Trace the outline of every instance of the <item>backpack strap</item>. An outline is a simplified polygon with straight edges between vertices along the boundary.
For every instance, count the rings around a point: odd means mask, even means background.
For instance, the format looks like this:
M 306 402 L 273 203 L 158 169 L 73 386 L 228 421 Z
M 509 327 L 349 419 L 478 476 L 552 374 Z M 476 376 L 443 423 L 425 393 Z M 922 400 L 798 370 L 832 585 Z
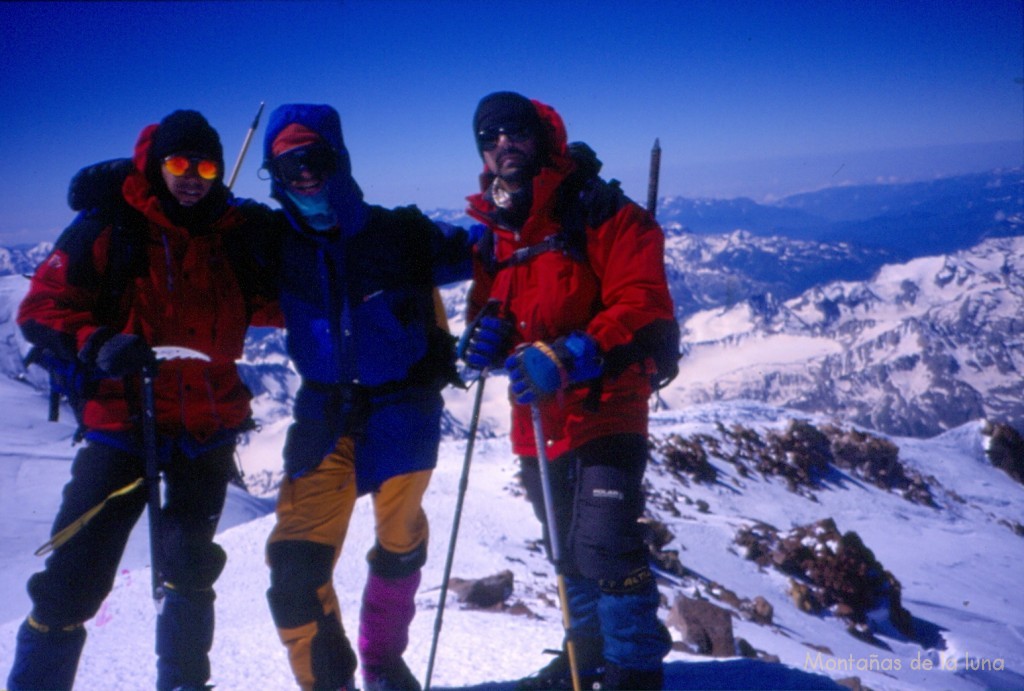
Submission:
M 95 311 L 97 319 L 104 323 L 120 326 L 117 319 L 121 303 L 136 278 L 145 274 L 147 268 L 146 235 L 137 224 L 128 222 L 125 208 L 107 212 L 112 215 L 107 219 L 111 227 L 111 234 L 107 254 L 107 268 L 100 277 L 100 289 Z

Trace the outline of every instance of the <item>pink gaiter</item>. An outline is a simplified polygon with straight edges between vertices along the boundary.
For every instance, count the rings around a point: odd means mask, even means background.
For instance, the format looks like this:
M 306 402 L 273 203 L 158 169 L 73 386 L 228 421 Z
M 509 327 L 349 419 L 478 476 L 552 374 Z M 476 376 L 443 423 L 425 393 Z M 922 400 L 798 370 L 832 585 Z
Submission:
M 364 669 L 371 667 L 382 667 L 401 658 L 408 644 L 409 627 L 416 611 L 414 598 L 421 580 L 421 572 L 418 570 L 411 575 L 395 579 L 386 578 L 370 573 L 364 591 L 360 619 L 358 646 L 361 662 Z

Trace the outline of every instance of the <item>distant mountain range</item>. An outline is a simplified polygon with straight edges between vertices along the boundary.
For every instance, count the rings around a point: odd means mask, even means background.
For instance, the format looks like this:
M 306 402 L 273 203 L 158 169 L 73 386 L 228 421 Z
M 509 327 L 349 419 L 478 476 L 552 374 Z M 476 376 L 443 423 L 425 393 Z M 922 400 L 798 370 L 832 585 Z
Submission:
M 658 218 L 668 233 L 718 234 L 743 229 L 755 236 L 783 236 L 787 238 L 832 243 L 849 243 L 892 251 L 905 260 L 930 253 L 952 252 L 972 246 L 987 238 L 1020 235 L 1024 229 L 1024 169 L 1014 168 L 913 183 L 838 187 L 787 197 L 767 206 L 744 198 L 725 200 L 697 200 L 673 197 L 662 199 L 658 208 Z
M 906 436 L 929 436 L 983 416 L 1024 429 L 1024 193 L 1024 172 L 1016 169 L 909 184 L 835 188 L 787 198 L 768 206 L 745 200 L 707 200 L 663 199 L 658 217 L 666 231 L 666 268 L 683 333 L 682 374 L 661 396 L 671 408 L 715 400 L 749 399 L 834 416 L 852 424 Z M 254 393 L 268 394 L 265 412 L 275 420 L 288 414 L 296 382 L 278 334 L 264 330 L 251 333 L 242 372 Z M 0 274 L 28 274 L 52 247 L 43 243 L 33 248 L 0 249 Z M 444 290 L 449 316 L 462 314 L 465 285 Z M 456 223 L 469 222 L 459 211 L 434 211 L 431 217 Z M 20 377 L 16 355 L 0 358 L 7 374 Z M 16 302 L 24 288 L 7 283 L 3 295 Z M 446 418 L 446 429 L 459 430 L 462 421 Z

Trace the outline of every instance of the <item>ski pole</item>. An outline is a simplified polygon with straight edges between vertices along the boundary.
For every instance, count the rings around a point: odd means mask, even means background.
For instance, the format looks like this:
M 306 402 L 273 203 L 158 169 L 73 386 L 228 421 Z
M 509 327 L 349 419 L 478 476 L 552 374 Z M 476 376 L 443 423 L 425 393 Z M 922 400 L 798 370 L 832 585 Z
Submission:
M 467 446 L 458 489 L 458 493 L 442 580 L 440 597 L 434 627 L 424 685 L 424 691 L 429 691 L 440 632 L 442 627 L 443 615 L 454 556 L 455 548 L 467 486 L 471 461 L 480 413 L 485 381 L 489 370 L 486 368 L 481 371 L 477 384 L 468 433 Z
M 566 638 L 566 648 L 572 681 L 573 691 L 581 691 L 581 686 L 574 642 L 571 636 L 571 623 L 565 579 L 561 565 L 561 548 L 552 492 L 551 482 L 540 410 L 539 405 L 535 402 L 530 405 L 542 489 L 551 557 L 555 568 L 559 600 L 562 612 L 563 626 Z
M 148 493 L 147 502 L 149 523 L 152 582 L 152 596 L 158 611 L 165 594 L 162 584 L 160 551 L 160 512 L 161 506 L 160 479 L 156 435 L 154 381 L 156 374 L 156 366 L 155 362 L 145 365 L 142 375 L 143 415 L 142 425 L 145 460 L 145 471 L 144 478 Z
M 232 188 L 240 169 L 241 165 L 254 134 L 258 126 L 260 117 L 266 103 L 261 101 L 254 119 L 244 139 L 243 144 L 226 185 L 229 190 Z

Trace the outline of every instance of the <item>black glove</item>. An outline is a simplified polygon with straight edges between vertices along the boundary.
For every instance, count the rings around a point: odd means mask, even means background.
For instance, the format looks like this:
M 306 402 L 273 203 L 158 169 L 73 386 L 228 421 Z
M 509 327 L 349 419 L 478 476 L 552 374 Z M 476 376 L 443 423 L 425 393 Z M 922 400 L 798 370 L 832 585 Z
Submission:
M 110 377 L 121 378 L 140 372 L 146 366 L 155 363 L 155 356 L 151 348 L 140 336 L 133 334 L 116 333 L 105 327 L 101 327 L 89 338 L 79 354 L 79 359 L 86 363 L 94 366 Z

